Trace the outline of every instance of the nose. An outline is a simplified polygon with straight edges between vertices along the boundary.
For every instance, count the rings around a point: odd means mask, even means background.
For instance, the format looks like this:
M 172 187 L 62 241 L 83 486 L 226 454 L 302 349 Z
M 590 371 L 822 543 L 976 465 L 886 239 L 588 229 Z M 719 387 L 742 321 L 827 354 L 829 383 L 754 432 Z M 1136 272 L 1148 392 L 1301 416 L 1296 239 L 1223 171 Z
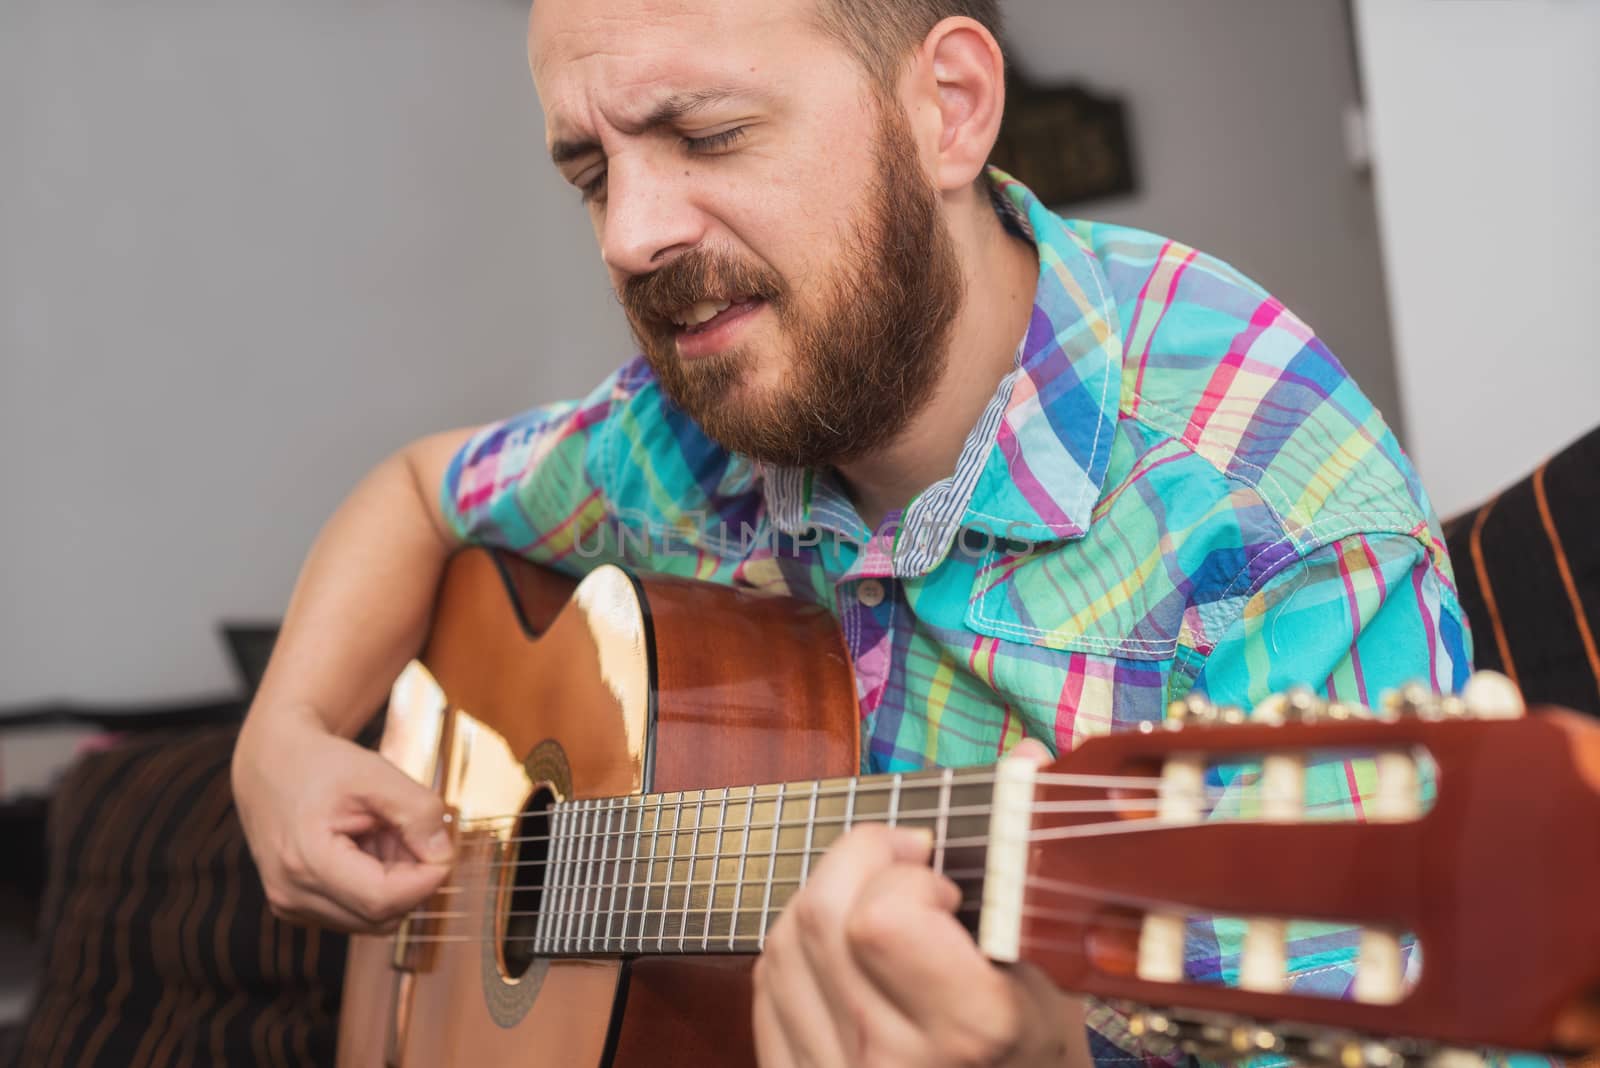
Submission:
M 605 208 L 601 244 L 602 257 L 610 270 L 621 276 L 631 277 L 655 271 L 680 254 L 699 245 L 705 234 L 705 217 L 694 205 L 686 187 L 643 158 L 614 159 L 608 170 Z

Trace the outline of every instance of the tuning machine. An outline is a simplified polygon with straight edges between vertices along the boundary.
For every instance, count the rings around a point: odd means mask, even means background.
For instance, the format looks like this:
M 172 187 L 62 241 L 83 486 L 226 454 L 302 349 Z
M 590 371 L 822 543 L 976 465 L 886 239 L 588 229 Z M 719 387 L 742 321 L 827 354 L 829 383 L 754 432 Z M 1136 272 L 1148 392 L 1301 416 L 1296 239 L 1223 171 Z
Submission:
M 1485 1059 L 1477 1052 L 1439 1047 L 1430 1043 L 1400 1038 L 1385 1038 L 1283 1022 L 1272 1024 L 1233 1015 L 1177 1009 L 1156 1009 L 1121 1003 L 1117 1006 L 1128 1016 L 1130 1033 L 1136 1038 L 1168 1043 L 1200 1059 L 1224 1062 L 1242 1062 L 1265 1056 L 1285 1057 L 1295 1062 L 1337 1068 L 1481 1068 Z
M 1503 674 L 1486 670 L 1473 673 L 1459 695 L 1440 695 L 1418 682 L 1409 683 L 1398 690 L 1385 693 L 1381 705 L 1384 718 L 1415 717 L 1432 721 L 1459 719 L 1515 719 L 1525 714 L 1525 706 L 1519 690 L 1515 683 Z
M 1247 713 L 1235 706 L 1221 706 L 1213 704 L 1205 695 L 1192 692 L 1169 704 L 1165 724 L 1168 729 L 1180 729 L 1186 726 L 1224 726 L 1239 725 L 1248 721 Z

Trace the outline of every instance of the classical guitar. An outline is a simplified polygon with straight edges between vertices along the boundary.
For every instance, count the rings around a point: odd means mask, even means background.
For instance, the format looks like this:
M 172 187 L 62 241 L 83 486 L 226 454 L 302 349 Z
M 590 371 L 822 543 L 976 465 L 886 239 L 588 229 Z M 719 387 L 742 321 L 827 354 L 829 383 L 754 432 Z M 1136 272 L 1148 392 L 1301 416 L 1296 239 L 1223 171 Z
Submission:
M 858 778 L 858 725 L 848 656 L 828 614 L 797 602 L 599 568 L 579 584 L 484 551 L 465 551 L 449 566 L 425 651 L 394 686 L 381 752 L 445 798 L 457 828 L 459 860 L 450 881 L 391 935 L 351 941 L 338 1056 L 341 1067 L 751 1065 L 749 971 L 767 932 L 826 847 L 852 825 L 873 820 L 931 830 L 934 865 L 964 889 L 963 915 L 991 959 L 1032 962 L 1065 988 L 1124 1004 L 1145 1037 L 1225 1060 L 1273 1052 L 1355 1068 L 1420 1062 L 1444 1049 L 1493 1047 L 1569 1053 L 1600 1046 L 1600 907 L 1600 730 L 1570 714 L 1544 709 L 1519 717 L 1520 699 L 1484 676 L 1457 699 L 1406 691 L 1377 712 L 1286 694 L 1245 715 L 1190 699 L 1163 726 L 1094 739 L 1037 772 L 1025 763 Z M 1298 923 L 1356 924 L 1363 931 L 1355 988 L 1341 999 L 1286 992 L 1284 945 Z M 1361 820 L 1331 818 L 1304 803 L 1307 759 L 1350 752 L 1372 755 L 1377 777 Z M 1223 985 L 1186 978 L 1181 944 L 1187 919 L 1227 917 L 1245 931 L 1238 981 Z M 1258 761 L 1254 800 L 1226 807 L 1206 784 L 1211 764 Z

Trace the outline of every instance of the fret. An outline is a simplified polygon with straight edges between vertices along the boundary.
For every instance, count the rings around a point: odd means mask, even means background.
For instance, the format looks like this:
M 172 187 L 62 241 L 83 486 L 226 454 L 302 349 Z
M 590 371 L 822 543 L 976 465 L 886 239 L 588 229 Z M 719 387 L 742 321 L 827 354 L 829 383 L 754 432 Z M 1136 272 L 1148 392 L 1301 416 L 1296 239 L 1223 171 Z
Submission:
M 947 839 L 949 803 L 953 770 L 945 767 L 940 776 L 940 787 L 937 807 L 933 862 L 932 867 L 935 872 L 942 874 L 945 869 L 945 843 Z
M 547 818 L 550 836 L 546 852 L 546 866 L 540 900 L 540 910 L 535 935 L 535 954 L 548 955 L 551 923 L 558 885 L 556 875 L 560 854 L 564 841 L 558 831 L 560 810 L 552 806 Z M 510 854 L 519 855 L 520 849 Z
M 666 865 L 662 883 L 662 898 L 659 906 L 659 921 L 656 938 L 656 950 L 664 949 L 667 916 L 670 906 L 676 844 L 684 796 L 679 792 L 671 795 L 662 794 L 658 807 L 658 819 L 655 857 L 659 857 L 663 837 L 667 837 L 667 848 Z M 673 816 L 673 822 L 669 837 L 663 835 L 661 819 L 667 809 L 668 803 Z
M 609 950 L 614 944 L 613 923 L 617 910 L 617 897 L 621 891 L 623 851 L 627 836 L 627 820 L 631 804 L 633 798 L 624 798 L 619 801 L 618 829 L 613 861 L 610 896 L 608 900 L 606 924 L 604 938 L 605 948 Z
M 804 843 L 796 889 L 804 885 L 808 877 L 810 857 L 812 851 L 816 817 L 818 808 L 820 782 L 812 781 L 805 825 Z
M 588 859 L 585 876 L 586 884 L 579 921 L 575 949 L 580 952 L 587 952 L 587 943 L 591 940 L 600 893 L 600 870 L 603 859 L 604 838 L 601 833 L 601 821 L 600 808 L 606 802 L 590 801 L 591 814 L 588 849 Z
M 975 904 L 981 902 L 987 859 L 990 816 L 995 788 L 991 782 L 953 783 L 949 792 L 949 802 L 941 816 L 945 830 L 944 872 L 961 888 L 963 904 Z M 980 917 L 979 910 L 970 910 L 959 914 L 963 924 L 974 930 Z
M 701 951 L 709 950 L 713 910 L 718 900 L 718 887 L 722 881 L 723 845 L 728 809 L 729 788 L 724 787 L 721 792 L 715 824 L 716 829 L 710 873 L 706 889 L 706 903 L 701 922 Z
M 688 866 L 684 883 L 684 893 L 678 931 L 678 948 L 681 952 L 685 947 L 688 930 L 691 900 L 693 896 L 694 876 L 699 849 L 700 831 L 704 812 L 705 790 L 697 791 L 692 834 L 688 856 Z
M 732 902 L 732 911 L 729 918 L 727 948 L 733 951 L 737 939 L 744 882 L 748 864 L 751 845 L 751 825 L 753 818 L 756 793 L 756 788 L 752 786 L 748 788 L 744 804 L 744 815 L 742 839 L 737 854 L 736 871 Z
M 896 827 L 898 822 L 899 804 L 903 778 L 902 774 L 896 773 L 893 778 L 889 805 L 888 824 L 891 828 Z
M 644 856 L 642 879 L 636 879 L 630 882 L 641 882 L 638 910 L 630 909 L 625 926 L 633 929 L 635 951 L 642 951 L 645 935 L 645 919 L 650 913 L 650 893 L 654 868 L 653 854 L 656 848 L 656 837 L 661 811 L 661 798 L 656 796 L 652 810 L 648 798 L 640 798 L 640 819 L 642 828 L 648 818 L 647 833 L 636 834 L 635 863 Z M 630 901 L 634 888 L 630 886 Z M 651 851 L 648 855 L 644 851 L 646 847 Z
M 575 847 L 573 851 L 574 862 L 571 869 L 572 891 L 569 900 L 569 907 L 564 924 L 561 951 L 569 953 L 575 949 L 583 917 L 584 897 L 587 891 L 584 868 L 591 840 L 589 836 L 590 802 L 582 800 L 577 802 Z
M 873 778 L 861 781 L 852 793 L 847 828 L 865 823 L 878 823 L 894 825 L 891 810 L 899 780 L 899 775 L 893 777 Z
M 611 926 L 611 907 L 602 910 L 601 903 L 605 896 L 607 885 L 611 886 L 611 897 L 614 905 L 616 875 L 608 870 L 608 862 L 614 869 L 616 860 L 607 856 L 608 852 L 614 852 L 612 831 L 613 819 L 617 805 L 614 801 L 606 801 L 605 806 L 605 819 L 600 851 L 601 858 L 594 911 L 594 920 L 590 928 L 591 948 L 599 934 L 600 914 L 605 911 L 605 932 L 602 947 L 608 946 Z
M 549 947 L 553 954 L 566 949 L 566 928 L 573 918 L 573 858 L 581 842 L 574 833 L 578 827 L 578 806 L 574 803 L 563 805 L 562 834 L 566 839 L 566 848 L 562 852 L 562 900 L 558 901 L 555 916 L 555 937 Z
M 857 792 L 855 779 L 835 779 L 819 782 L 811 819 L 813 829 L 806 847 L 805 864 L 801 874 L 802 882 L 809 877 L 809 868 L 840 838 L 852 827 Z
M 774 870 L 786 790 L 786 784 L 779 784 L 775 797 L 771 825 L 767 831 L 770 841 L 766 866 L 765 884 L 761 911 L 757 934 L 757 947 L 763 949 L 767 929 L 773 889 Z
M 582 864 L 578 874 L 582 889 L 578 893 L 578 918 L 573 925 L 573 953 L 583 953 L 589 927 L 595 916 L 592 900 L 595 890 L 595 853 L 600 842 L 600 814 L 597 801 L 584 801 L 584 848 Z
M 620 920 L 614 943 L 608 926 L 608 948 L 614 947 L 620 951 L 626 944 L 628 911 L 632 901 L 632 883 L 635 877 L 640 819 L 640 799 L 635 796 L 623 799 L 619 833 L 617 877 L 617 885 L 614 889 L 613 907 L 618 896 L 623 897 L 621 909 L 618 913 Z M 629 845 L 629 816 L 633 817 L 632 841 Z M 627 875 L 623 875 L 623 856 L 626 850 Z
M 562 868 L 568 843 L 565 831 L 567 810 L 564 804 L 556 803 L 551 805 L 550 816 L 553 855 L 546 873 L 547 886 L 544 898 L 548 915 L 546 940 L 544 944 L 544 953 L 549 954 L 554 952 L 559 931 L 562 897 Z

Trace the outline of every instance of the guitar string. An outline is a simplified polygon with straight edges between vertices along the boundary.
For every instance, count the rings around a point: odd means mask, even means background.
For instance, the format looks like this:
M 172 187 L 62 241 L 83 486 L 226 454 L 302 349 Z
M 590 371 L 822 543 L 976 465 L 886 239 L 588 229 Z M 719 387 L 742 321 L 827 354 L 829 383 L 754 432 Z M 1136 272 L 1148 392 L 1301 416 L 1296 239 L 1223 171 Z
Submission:
M 1024 881 L 1026 886 L 1063 896 L 1134 905 L 1143 908 L 1181 908 L 1176 903 L 1156 902 L 1123 894 L 1095 890 L 1081 891 L 1064 890 L 1061 882 L 1028 875 Z M 1116 821 L 1063 829 L 1105 834 L 1133 833 L 1163 828 L 1174 829 L 1192 829 L 1206 824 L 1191 824 L 1160 820 L 1159 827 L 1146 825 L 1145 821 Z M 566 906 L 550 911 L 553 920 L 594 920 L 596 926 L 600 918 L 619 914 L 616 909 L 588 909 L 580 911 Z M 589 883 L 578 885 L 563 885 L 554 889 L 567 892 L 567 902 L 581 904 L 590 892 L 596 892 L 596 898 L 610 888 L 609 884 Z M 669 919 L 675 910 L 671 903 L 671 890 L 678 885 L 696 886 L 701 884 L 663 883 L 654 883 L 664 889 L 662 903 L 658 909 L 649 909 L 648 888 L 643 911 L 658 918 Z M 676 909 L 701 913 L 704 909 L 681 899 Z M 773 880 L 773 885 L 793 883 L 803 886 L 805 878 Z M 739 907 L 740 912 L 759 913 L 766 908 L 753 905 Z M 491 898 L 497 888 L 493 882 L 485 882 L 485 896 Z M 985 836 L 968 839 L 971 844 L 985 844 L 992 839 Z M 764 877 L 751 880 L 751 886 L 765 886 L 768 880 Z M 414 939 L 426 940 L 431 936 L 410 936 Z M 826 850 L 825 846 L 812 851 L 819 854 Z M 485 941 L 466 937 L 467 941 Z M 1245 822 L 1266 822 L 1258 819 Z M 531 940 L 538 936 L 527 936 Z
M 724 947 L 730 941 L 756 941 L 765 936 L 762 931 L 740 935 L 736 928 L 746 915 L 777 917 L 783 908 L 764 910 L 756 906 L 719 906 L 691 902 L 666 903 L 659 909 L 602 910 L 595 914 L 597 919 L 621 919 L 625 926 L 633 916 L 641 917 L 638 931 L 604 935 L 550 934 L 488 936 L 409 934 L 405 940 L 411 944 L 518 944 L 527 942 L 576 943 L 572 948 L 555 948 L 548 951 L 553 957 L 610 951 L 610 943 L 617 943 L 616 951 L 625 952 L 630 941 L 641 951 L 647 944 L 664 949 L 666 943 L 677 942 L 679 950 L 692 941 L 700 941 L 703 948 Z M 1102 908 L 1064 909 L 1023 903 L 1022 915 L 1062 923 L 1091 923 L 1097 929 L 1142 930 L 1144 918 L 1106 913 Z M 957 915 L 981 911 L 983 901 L 964 898 L 953 913 Z M 1113 901 L 1126 895 L 1108 893 L 1072 894 L 1076 900 Z M 679 914 L 686 907 L 688 917 L 706 917 L 707 926 L 693 931 Z M 718 932 L 709 927 L 710 916 L 729 916 L 730 930 Z M 668 923 L 653 933 L 644 930 L 650 921 L 665 916 Z M 1179 910 L 1180 905 L 1162 902 L 1156 904 L 1157 909 Z M 445 918 L 470 918 L 481 913 L 460 912 Z M 511 915 L 528 919 L 542 914 L 537 912 L 520 912 Z
M 677 840 L 706 831 L 709 838 L 744 834 L 745 824 L 724 825 L 688 824 L 683 826 L 623 827 L 614 830 L 491 840 L 490 845 L 556 839 L 576 846 L 599 844 L 603 850 L 590 854 L 574 852 L 562 857 L 486 861 L 480 866 L 491 871 L 561 866 L 573 871 L 605 864 L 633 863 L 722 862 L 823 854 L 826 845 L 808 849 L 759 847 L 734 851 L 692 852 L 610 852 L 603 848 L 639 835 L 652 843 Z M 1157 816 L 1029 829 L 1029 841 L 1045 841 L 1119 833 L 1131 829 L 1187 828 L 1194 825 Z M 1051 814 L 1079 811 L 1148 811 L 1158 805 L 1156 798 L 1105 802 L 1051 802 L 1033 809 Z M 814 828 L 885 822 L 875 814 L 869 817 L 822 817 L 801 822 L 751 824 L 749 832 L 802 832 L 808 824 Z M 945 810 L 929 809 L 900 812 L 897 819 L 935 819 L 941 815 L 980 818 L 991 814 L 992 806 L 970 805 Z M 989 835 L 935 838 L 934 845 L 949 848 L 966 848 L 988 843 Z M 1304 811 L 1347 807 L 1346 801 L 1335 799 L 1303 805 Z M 1197 809 L 1198 817 L 1215 813 L 1220 806 L 1214 804 Z M 562 884 L 562 888 L 590 887 L 597 884 L 586 881 Z M 1087 810 L 1063 807 L 1080 804 L 1096 806 Z M 1198 826 L 1216 826 L 1216 820 Z
M 701 887 L 711 895 L 716 893 L 715 869 L 724 861 L 760 860 L 762 856 L 821 855 L 832 842 L 804 850 L 769 850 L 758 852 L 743 851 L 729 855 L 692 853 L 684 855 L 622 854 L 620 850 L 608 856 L 605 846 L 614 843 L 620 845 L 631 833 L 637 838 L 643 831 L 641 818 L 631 831 L 627 826 L 626 814 L 631 809 L 639 817 L 647 810 L 658 813 L 658 825 L 650 829 L 652 841 L 670 835 L 674 842 L 684 834 L 698 834 L 706 830 L 721 835 L 759 830 L 781 834 L 784 829 L 801 829 L 805 824 L 785 825 L 780 818 L 769 825 L 706 827 L 700 822 L 708 805 L 715 811 L 720 808 L 725 823 L 728 806 L 751 805 L 777 802 L 779 794 L 757 795 L 749 788 L 742 794 L 727 790 L 702 791 L 697 798 L 681 793 L 676 801 L 666 801 L 667 794 L 658 795 L 655 803 L 641 797 L 620 797 L 603 803 L 575 802 L 560 806 L 571 824 L 585 816 L 623 812 L 622 826 L 614 834 L 608 829 L 558 835 L 524 836 L 512 840 L 496 839 L 497 843 L 504 844 L 562 837 L 580 848 L 590 840 L 600 841 L 599 855 L 585 855 L 581 851 L 555 860 L 489 862 L 481 866 L 487 869 L 511 867 L 534 867 L 555 863 L 568 864 L 575 872 L 585 869 L 603 874 L 608 864 L 618 870 L 624 861 L 634 865 L 643 860 L 647 869 L 664 861 L 668 863 L 668 872 L 678 860 L 690 864 L 699 859 L 714 860 L 712 879 L 704 884 L 693 881 L 692 871 L 682 883 L 669 879 L 662 882 L 620 883 L 586 880 L 549 887 L 551 893 L 563 892 L 583 910 L 574 914 L 570 909 L 552 916 L 567 920 L 576 918 L 580 926 L 588 921 L 592 929 L 598 929 L 600 917 L 609 922 L 621 915 L 625 926 L 631 914 L 662 917 L 663 929 L 672 912 L 682 909 L 681 928 L 686 928 L 689 914 L 703 915 L 708 925 L 711 915 L 736 910 L 713 906 L 714 896 L 702 906 L 692 901 L 694 890 Z M 1098 835 L 1130 833 L 1146 830 L 1192 828 L 1211 824 L 1182 822 L 1156 817 L 1136 820 L 1131 819 L 1030 830 L 1028 839 L 1034 841 Z M 806 821 L 810 826 L 874 822 L 891 815 L 896 819 L 913 819 L 928 815 L 941 818 L 966 815 L 987 815 L 992 806 L 968 805 L 902 812 L 811 818 Z M 849 782 L 839 787 L 816 789 L 798 788 L 788 801 L 805 803 L 814 812 L 812 797 L 848 795 L 852 796 L 884 790 L 907 790 L 907 781 L 898 777 L 886 783 L 868 784 Z M 1120 776 L 1047 775 L 1039 777 L 1066 781 L 1066 785 L 1093 785 L 1103 787 L 1112 783 L 1122 788 L 1159 789 L 1161 779 Z M 1158 798 L 1129 799 L 1100 802 L 1044 802 L 1037 806 L 1061 806 L 1057 812 L 1083 811 L 1083 805 L 1092 811 L 1140 809 L 1147 810 L 1160 802 Z M 609 890 L 614 900 L 617 889 L 628 888 L 630 902 L 633 887 L 645 886 L 645 904 L 639 909 L 584 909 L 591 894 L 597 901 Z M 692 805 L 697 809 L 696 822 L 683 827 L 662 828 L 659 823 L 659 814 L 670 809 L 678 812 Z M 1083 890 L 1071 889 L 1029 876 L 1026 884 L 1050 893 L 1064 894 L 1081 899 L 1086 896 Z M 927 781 L 920 777 L 908 786 L 913 790 L 946 789 L 957 784 L 957 775 L 948 779 Z M 986 836 L 945 839 L 939 844 L 946 849 L 988 844 L 991 839 Z M 801 884 L 805 879 L 773 879 L 769 864 L 768 877 L 749 879 L 750 886 Z M 995 780 L 993 775 L 959 776 L 960 785 L 989 785 Z M 463 826 L 520 820 L 523 814 L 461 822 Z M 657 885 L 664 889 L 663 901 L 659 911 L 648 907 L 650 893 Z M 418 911 L 411 914 L 416 919 L 445 918 L 448 914 L 434 914 Z M 683 889 L 684 897 L 675 910 L 671 902 L 672 890 Z M 680 928 L 679 934 L 663 936 L 670 940 L 682 941 L 686 937 Z M 737 913 L 758 911 L 755 905 L 738 907 Z M 458 891 L 466 888 L 458 885 L 443 886 L 440 891 Z M 1090 892 L 1092 898 L 1109 899 L 1103 892 Z M 487 891 L 492 897 L 495 882 L 486 880 Z M 1207 788 L 1208 794 L 1222 794 L 1222 790 Z M 1136 903 L 1147 908 L 1150 902 L 1140 900 Z M 648 941 L 657 936 L 635 935 Z M 741 871 L 738 885 L 743 887 L 744 877 Z M 708 932 L 702 932 L 702 940 L 711 937 Z M 415 940 L 427 936 L 411 936 Z M 1314 803 L 1307 808 L 1319 807 Z
M 727 787 L 729 803 L 775 803 L 779 793 L 751 794 L 752 790 L 777 791 L 781 785 L 785 802 L 810 799 L 814 794 L 819 800 L 899 791 L 942 790 L 947 783 L 951 788 L 967 786 L 993 786 L 998 781 L 992 770 L 978 773 L 953 775 L 947 780 L 935 773 L 917 772 L 842 781 L 842 785 L 820 787 L 815 790 L 807 782 Z M 703 790 L 671 791 L 645 795 L 632 795 L 595 799 L 574 799 L 555 803 L 535 816 L 560 812 L 601 814 L 642 808 L 672 810 L 721 801 L 724 787 Z M 1040 773 L 1034 777 L 1034 785 L 1110 789 L 1160 790 L 1161 777 Z M 455 822 L 462 827 L 518 821 L 530 813 L 520 812 L 460 819 Z M 1220 787 L 1205 787 L 1206 794 L 1223 794 Z
M 889 818 L 900 820 L 928 818 L 935 819 L 942 814 L 950 817 L 985 816 L 990 814 L 993 805 L 984 804 L 869 813 L 815 818 L 802 823 L 727 823 L 725 811 L 719 823 L 691 822 L 677 826 L 660 822 L 641 830 L 650 836 L 667 837 L 678 833 L 689 834 L 696 830 L 741 833 L 748 827 L 751 832 L 772 830 L 801 829 L 808 823 L 814 826 L 842 823 L 886 823 Z M 1093 812 L 1116 812 L 1157 807 L 1161 800 L 1155 797 L 1085 801 L 1045 802 L 1033 804 L 1032 809 L 1035 813 L 1054 814 Z M 539 835 L 497 837 L 493 840 L 500 845 L 536 843 L 556 840 L 571 843 L 585 843 L 599 840 L 610 841 L 633 834 L 637 827 L 627 829 L 570 831 Z M 706 811 L 716 815 L 723 802 L 719 798 L 709 802 L 699 814 L 702 820 Z M 656 812 L 654 805 L 629 811 L 642 815 Z
M 636 863 L 657 865 L 707 861 L 722 863 L 781 857 L 820 857 L 833 842 L 811 847 L 757 848 L 740 851 L 690 852 L 659 852 L 575 854 L 557 858 L 490 860 L 474 865 L 474 869 L 495 872 L 507 870 L 530 871 L 545 867 L 560 867 L 573 872 L 606 864 Z M 1118 832 L 1120 828 L 1156 821 L 1163 826 L 1178 827 L 1187 825 L 1157 817 L 1144 817 L 1030 831 L 1030 840 L 1049 840 L 1059 837 L 1085 837 Z M 947 849 L 958 849 L 989 844 L 990 835 L 946 836 L 941 839 L 936 835 L 932 844 Z M 651 829 L 644 832 L 652 843 L 668 840 L 675 842 L 697 830 L 691 826 L 680 829 Z M 608 836 L 587 835 L 587 841 L 619 845 L 634 835 L 632 830 L 622 830 Z M 808 824 L 797 823 L 754 826 L 751 831 L 802 832 Z M 843 817 L 810 821 L 810 826 L 848 829 Z M 602 885 L 609 887 L 611 883 L 597 883 L 585 880 L 560 883 L 560 889 L 572 890 Z M 743 834 L 742 825 L 724 829 L 724 833 Z M 1131 810 L 1146 811 L 1152 806 L 1132 806 Z M 865 818 L 860 823 L 879 822 Z

